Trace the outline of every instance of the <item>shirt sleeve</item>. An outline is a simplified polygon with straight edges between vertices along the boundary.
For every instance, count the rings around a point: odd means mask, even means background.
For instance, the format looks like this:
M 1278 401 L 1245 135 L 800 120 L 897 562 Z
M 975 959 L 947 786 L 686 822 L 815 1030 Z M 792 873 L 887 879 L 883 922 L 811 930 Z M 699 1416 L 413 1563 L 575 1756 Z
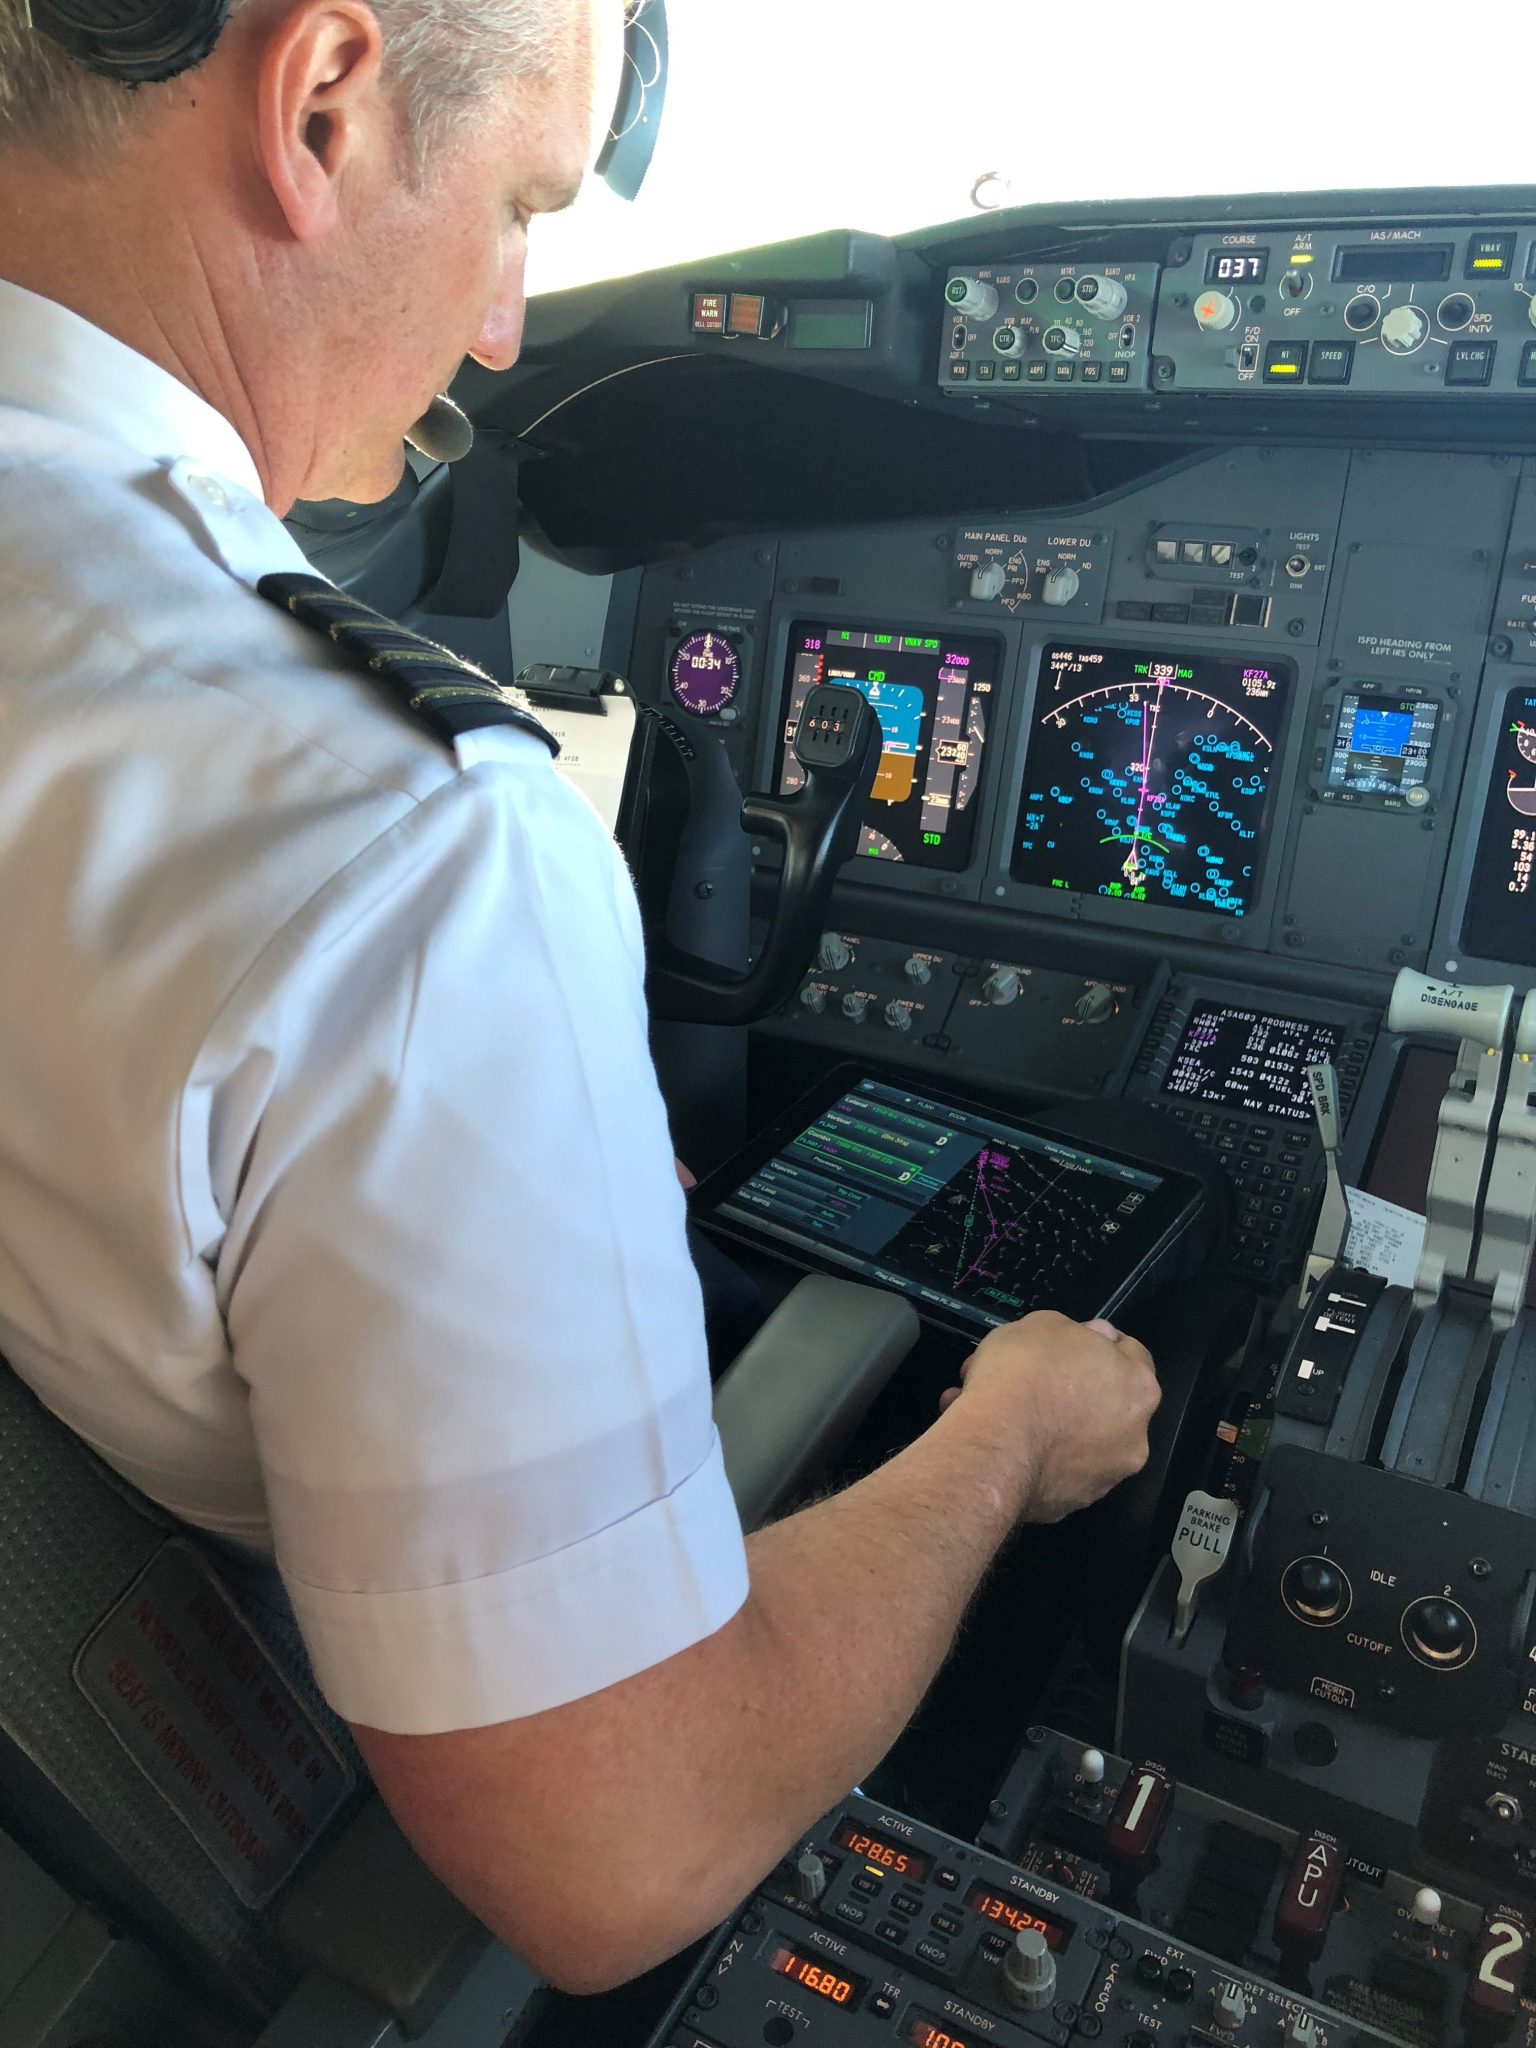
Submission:
M 210 1124 L 215 1196 L 227 1224 L 215 1270 L 236 1368 L 247 1385 L 279 1563 L 324 1692 L 345 1719 L 397 1733 L 439 1733 L 532 1715 L 609 1687 L 686 1649 L 725 1625 L 747 1594 L 745 1548 L 714 1428 L 700 1291 L 685 1242 L 685 1210 L 647 1042 L 638 915 L 627 873 L 599 823 L 532 741 L 444 786 L 336 878 L 280 937 L 221 1021 Z

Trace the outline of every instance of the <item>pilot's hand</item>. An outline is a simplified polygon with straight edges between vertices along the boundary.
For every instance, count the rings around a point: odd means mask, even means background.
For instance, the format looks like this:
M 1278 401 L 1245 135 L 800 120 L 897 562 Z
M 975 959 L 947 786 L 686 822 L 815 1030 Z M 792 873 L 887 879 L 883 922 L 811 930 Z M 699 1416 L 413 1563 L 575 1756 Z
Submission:
M 951 1390 L 943 1405 L 962 1400 L 992 1407 L 997 1429 L 1017 1436 L 1029 1462 L 1022 1520 L 1051 1523 L 1093 1503 L 1144 1466 L 1149 1453 L 1147 1428 L 1161 1393 L 1149 1355 L 1141 1345 L 1103 1321 L 1080 1325 L 1058 1314 L 1044 1311 L 990 1333 L 963 1368 L 964 1391 Z

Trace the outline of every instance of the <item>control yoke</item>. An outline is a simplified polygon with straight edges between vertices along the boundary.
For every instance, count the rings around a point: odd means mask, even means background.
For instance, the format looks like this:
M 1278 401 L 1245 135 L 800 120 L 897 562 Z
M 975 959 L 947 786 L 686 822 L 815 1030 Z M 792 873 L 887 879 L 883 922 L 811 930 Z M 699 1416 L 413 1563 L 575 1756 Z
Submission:
M 792 746 L 806 777 L 805 788 L 789 798 L 750 796 L 742 805 L 739 824 L 746 833 L 775 839 L 783 848 L 783 868 L 769 930 L 754 962 L 739 976 L 680 951 L 658 932 L 652 940 L 648 1000 L 653 1018 L 732 1027 L 750 1024 L 791 999 L 816 949 L 834 884 L 843 865 L 854 855 L 865 806 L 878 768 L 883 735 L 877 714 L 860 691 L 837 685 L 818 685 L 805 700 Z

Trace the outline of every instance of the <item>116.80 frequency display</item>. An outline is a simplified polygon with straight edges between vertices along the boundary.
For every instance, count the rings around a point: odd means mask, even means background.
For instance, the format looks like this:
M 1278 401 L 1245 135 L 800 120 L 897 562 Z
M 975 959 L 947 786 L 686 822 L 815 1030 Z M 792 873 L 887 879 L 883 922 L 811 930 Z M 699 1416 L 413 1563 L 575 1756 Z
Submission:
M 1017 881 L 1050 889 L 1242 918 L 1252 905 L 1295 670 L 1283 662 L 1055 645 L 1044 650 L 1036 715 L 1027 753 L 1012 872 Z

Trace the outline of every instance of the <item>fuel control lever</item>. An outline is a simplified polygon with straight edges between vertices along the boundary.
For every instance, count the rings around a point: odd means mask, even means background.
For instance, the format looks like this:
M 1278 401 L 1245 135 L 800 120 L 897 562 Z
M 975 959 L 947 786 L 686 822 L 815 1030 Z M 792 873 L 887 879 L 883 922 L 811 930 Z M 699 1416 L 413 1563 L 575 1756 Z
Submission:
M 882 737 L 879 719 L 863 693 L 846 686 L 823 684 L 813 689 L 803 705 L 793 740 L 794 753 L 806 775 L 805 787 L 791 797 L 749 796 L 741 806 L 740 823 L 744 832 L 777 840 L 783 846 L 783 867 L 768 934 L 754 962 L 738 976 L 680 951 L 660 932 L 652 939 L 648 997 L 651 1015 L 663 1020 L 727 1026 L 747 1025 L 780 1007 L 793 996 L 815 953 L 838 872 L 855 853 L 864 811 L 878 768 Z

